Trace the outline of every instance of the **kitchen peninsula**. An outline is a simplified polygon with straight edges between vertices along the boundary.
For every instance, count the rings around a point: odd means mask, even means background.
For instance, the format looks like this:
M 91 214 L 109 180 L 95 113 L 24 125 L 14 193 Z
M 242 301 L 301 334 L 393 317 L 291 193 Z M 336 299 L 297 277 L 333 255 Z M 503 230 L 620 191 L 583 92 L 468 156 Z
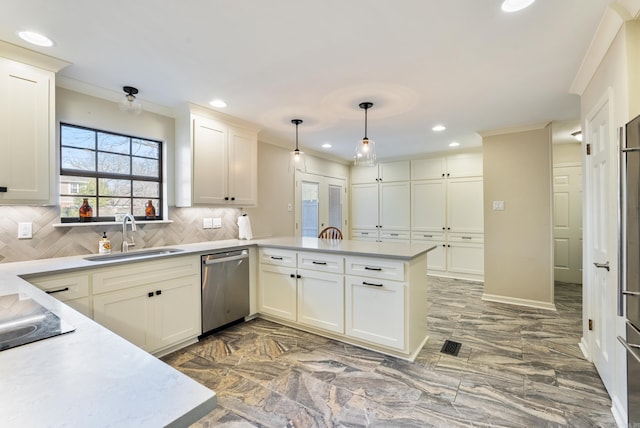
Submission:
M 138 426 L 186 426 L 213 410 L 216 403 L 215 393 L 171 368 L 153 356 L 24 280 L 41 275 L 88 274 L 117 266 L 122 269 L 170 258 L 199 259 L 200 255 L 215 250 L 250 247 L 252 256 L 252 314 L 405 359 L 413 359 L 426 341 L 426 269 L 427 252 L 433 249 L 425 245 L 323 240 L 312 238 L 275 238 L 252 241 L 226 240 L 172 246 L 177 252 L 159 252 L 153 256 L 125 259 L 88 260 L 83 256 L 0 264 L 0 295 L 17 293 L 33 299 L 75 328 L 73 332 L 0 352 L 0 399 L 7 407 L 2 419 L 10 426 L 42 426 L 54 421 L 56 425 L 83 426 L 100 426 L 130 424 Z M 87 299 L 93 299 L 93 284 L 89 282 Z M 196 341 L 197 333 L 189 340 Z

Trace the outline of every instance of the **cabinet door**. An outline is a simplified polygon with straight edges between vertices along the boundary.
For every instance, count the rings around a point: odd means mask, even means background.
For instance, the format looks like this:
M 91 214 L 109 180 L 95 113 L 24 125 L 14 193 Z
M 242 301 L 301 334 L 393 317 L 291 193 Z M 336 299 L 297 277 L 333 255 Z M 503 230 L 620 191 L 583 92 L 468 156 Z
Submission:
M 475 275 L 484 275 L 484 247 L 482 244 L 455 242 L 450 242 L 447 246 L 447 259 L 448 270 L 453 273 L 457 273 Z
M 209 119 L 196 117 L 193 122 L 193 202 L 199 204 L 223 204 L 228 196 L 228 158 L 227 147 L 228 131 L 225 125 Z
M 306 270 L 300 270 L 300 277 L 297 282 L 298 314 L 297 320 L 299 323 L 342 334 L 344 333 L 344 280 L 342 275 Z
M 476 233 L 483 233 L 483 182 L 482 178 L 464 178 L 462 179 L 451 179 L 447 181 L 447 226 L 451 232 Z
M 351 189 L 351 205 L 352 229 L 376 229 L 378 225 L 378 183 L 366 184 L 353 185 Z
M 229 187 L 228 192 L 229 202 L 235 205 L 246 206 L 257 205 L 257 141 L 256 134 L 251 132 L 232 128 L 230 130 L 228 155 L 229 157 Z
M 199 276 L 194 276 L 165 281 L 160 281 L 154 284 L 152 288 L 154 295 L 150 300 L 153 305 L 153 321 L 150 330 L 151 336 L 149 340 L 151 349 L 157 350 L 197 336 L 201 334 L 200 309 L 200 285 Z
M 437 179 L 439 180 L 417 181 L 412 182 L 411 208 L 412 212 L 411 219 L 413 231 L 440 232 L 444 230 L 446 223 L 446 185 L 444 179 Z
M 52 108 L 51 104 L 54 98 L 54 74 L 48 71 L 0 58 L 0 154 L 0 187 L 7 187 L 7 192 L 0 192 L 0 204 L 21 204 L 30 203 L 51 204 L 53 200 L 51 191 L 53 187 L 51 170 L 53 137 L 54 133 Z
M 351 184 L 368 184 L 377 183 L 378 175 L 378 166 L 370 167 L 354 167 L 352 166 L 350 170 L 351 174 Z
M 411 161 L 411 179 L 415 180 L 438 179 L 446 177 L 446 159 L 442 157 L 437 158 L 417 159 Z
M 288 268 L 269 265 L 260 265 L 258 308 L 259 312 L 271 315 L 295 322 L 297 318 L 296 304 L 296 270 L 292 268 Z
M 380 224 L 383 231 L 409 231 L 410 227 L 410 184 L 408 181 L 405 182 L 380 183 Z
M 379 177 L 381 182 L 410 181 L 410 161 L 398 161 L 396 162 L 381 163 L 379 166 Z
M 451 178 L 462 177 L 477 177 L 483 175 L 483 162 L 481 153 L 460 153 L 460 154 L 448 156 L 446 159 L 447 177 Z
M 404 349 L 405 343 L 404 331 L 405 307 L 405 287 L 404 283 L 362 277 L 346 276 L 346 308 L 345 312 L 346 322 L 346 335 L 380 345 L 398 349 Z
M 153 341 L 150 341 L 148 324 L 154 319 L 151 310 L 151 299 L 148 295 L 151 289 L 147 287 L 135 287 L 94 296 L 93 302 L 94 306 L 94 320 L 123 338 L 147 351 L 151 351 Z

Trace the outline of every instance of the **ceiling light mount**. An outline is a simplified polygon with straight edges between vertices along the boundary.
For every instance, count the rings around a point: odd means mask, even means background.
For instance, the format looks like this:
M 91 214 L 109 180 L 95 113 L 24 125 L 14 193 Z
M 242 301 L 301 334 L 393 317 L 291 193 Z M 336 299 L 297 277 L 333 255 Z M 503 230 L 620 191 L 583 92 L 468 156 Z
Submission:
M 574 137 L 574 139 L 580 142 L 583 140 L 583 136 L 581 130 L 578 130 L 570 134 Z
M 142 111 L 142 104 L 137 100 L 136 95 L 140 92 L 137 88 L 130 86 L 125 86 L 122 88 L 126 95 L 124 97 L 120 102 L 119 105 L 120 110 L 128 113 L 135 114 L 140 114 Z
M 358 143 L 354 160 L 354 166 L 375 166 L 376 164 L 375 142 L 367 137 L 368 117 L 367 111 L 374 105 L 372 102 L 360 102 L 359 107 L 365 111 L 365 128 L 364 137 Z
M 298 139 L 298 126 L 303 123 L 303 119 L 292 119 L 291 122 L 296 126 L 295 149 L 291 153 L 291 160 L 290 164 L 294 165 L 294 169 L 300 169 L 304 171 L 306 170 L 306 160 L 304 156 L 304 152 L 299 150 Z

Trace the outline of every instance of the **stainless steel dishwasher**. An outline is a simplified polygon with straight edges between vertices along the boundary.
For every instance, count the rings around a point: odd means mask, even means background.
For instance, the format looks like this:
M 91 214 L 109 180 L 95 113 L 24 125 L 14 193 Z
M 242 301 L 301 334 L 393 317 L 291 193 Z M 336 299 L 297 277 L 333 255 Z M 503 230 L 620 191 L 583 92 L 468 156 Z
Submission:
M 202 306 L 202 334 L 205 335 L 221 327 L 244 319 L 250 313 L 249 292 L 249 254 L 247 249 L 236 250 L 217 253 L 202 256 L 202 284 L 201 288 Z

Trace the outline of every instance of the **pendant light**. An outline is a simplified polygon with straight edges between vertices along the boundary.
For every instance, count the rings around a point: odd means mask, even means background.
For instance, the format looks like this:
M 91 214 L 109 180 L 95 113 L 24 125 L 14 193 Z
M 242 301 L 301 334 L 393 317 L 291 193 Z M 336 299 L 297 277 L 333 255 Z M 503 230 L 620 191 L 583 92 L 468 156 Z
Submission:
M 304 154 L 304 152 L 299 149 L 298 140 L 298 126 L 304 121 L 300 119 L 292 119 L 291 123 L 295 124 L 296 128 L 296 142 L 295 149 L 291 153 L 291 158 L 290 165 L 292 165 L 294 169 L 298 169 L 306 172 L 306 160 Z
M 139 92 L 137 88 L 129 86 L 124 86 L 123 90 L 126 94 L 121 100 L 119 104 L 120 110 L 131 114 L 140 114 L 142 111 L 142 104 L 137 100 L 135 95 Z
M 364 138 L 359 141 L 356 149 L 356 153 L 354 159 L 354 166 L 375 166 L 376 164 L 375 142 L 367 137 L 367 110 L 373 106 L 373 103 L 369 102 L 362 102 L 358 106 L 365 110 L 365 133 Z

